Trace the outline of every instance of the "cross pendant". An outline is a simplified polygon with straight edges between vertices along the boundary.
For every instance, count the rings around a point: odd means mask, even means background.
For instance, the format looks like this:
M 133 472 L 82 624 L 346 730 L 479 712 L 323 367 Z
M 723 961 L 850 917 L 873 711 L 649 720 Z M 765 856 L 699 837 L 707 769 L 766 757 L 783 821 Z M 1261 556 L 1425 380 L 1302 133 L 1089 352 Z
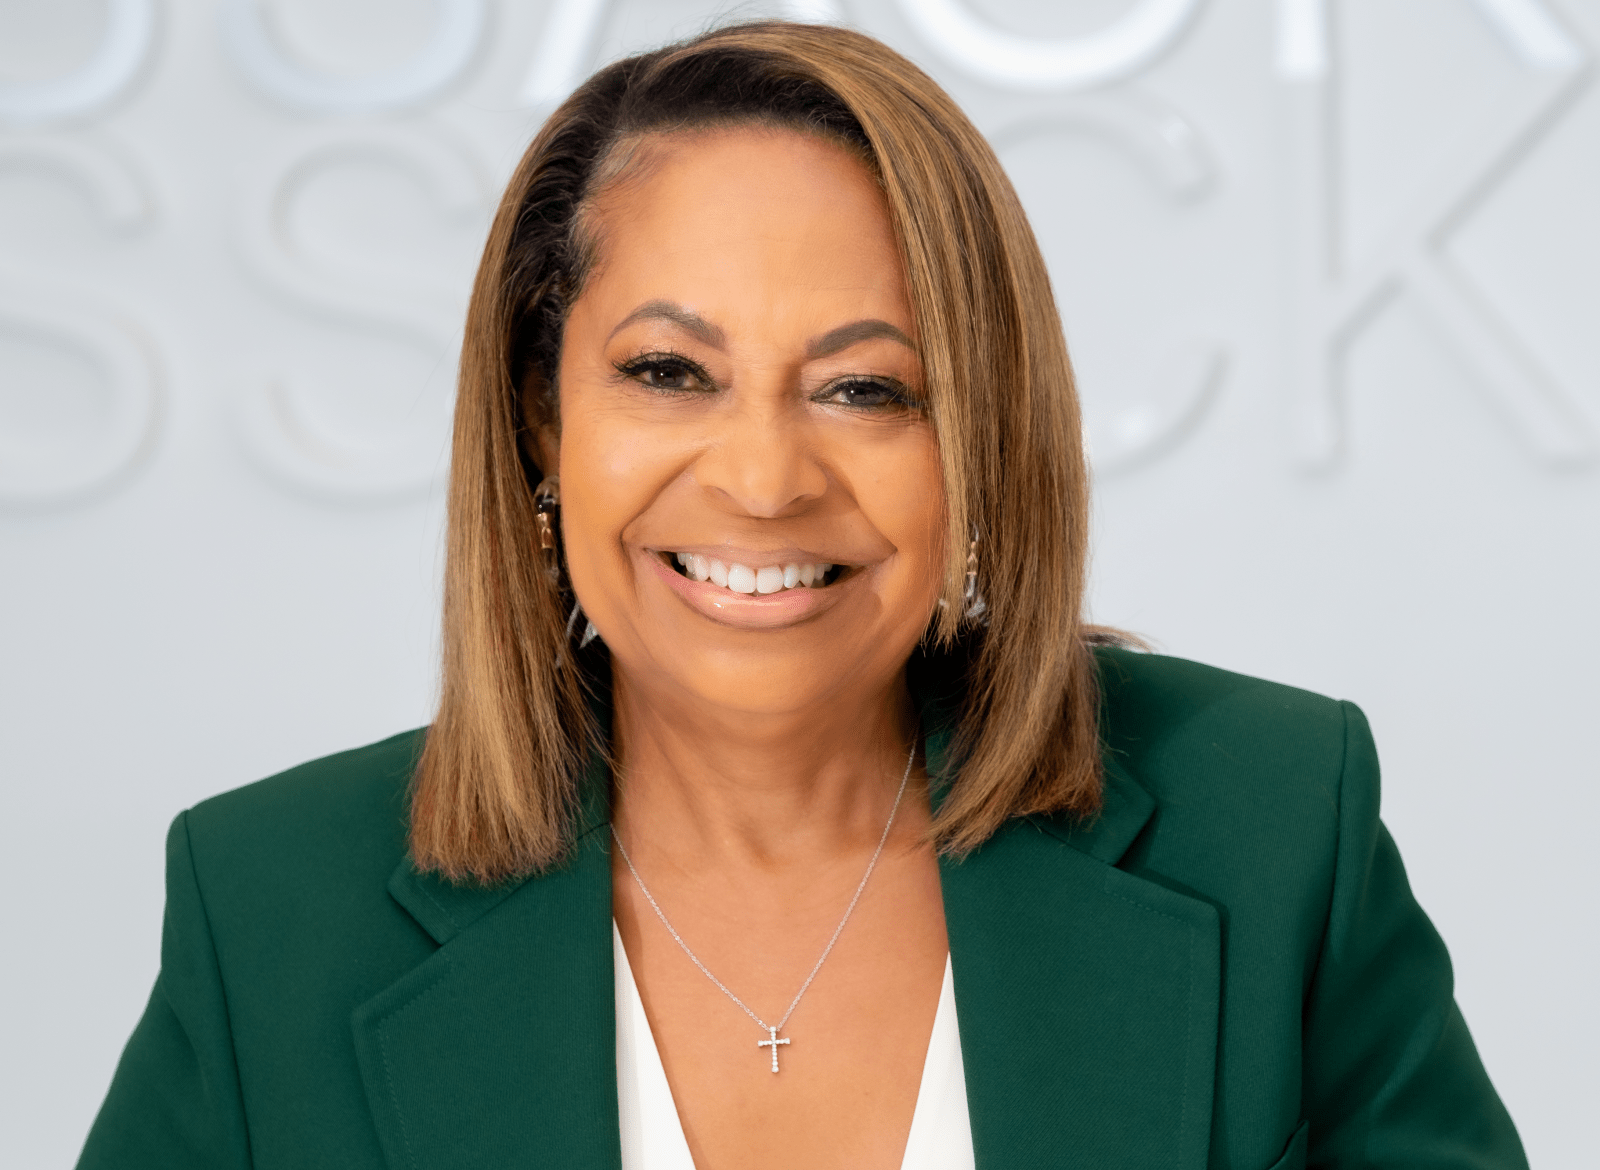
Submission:
M 777 1027 L 768 1027 L 769 1039 L 757 1042 L 759 1047 L 769 1047 L 771 1051 L 771 1072 L 775 1074 L 780 1071 L 779 1067 L 777 1047 L 781 1045 L 788 1045 L 792 1042 L 790 1038 L 777 1039 Z

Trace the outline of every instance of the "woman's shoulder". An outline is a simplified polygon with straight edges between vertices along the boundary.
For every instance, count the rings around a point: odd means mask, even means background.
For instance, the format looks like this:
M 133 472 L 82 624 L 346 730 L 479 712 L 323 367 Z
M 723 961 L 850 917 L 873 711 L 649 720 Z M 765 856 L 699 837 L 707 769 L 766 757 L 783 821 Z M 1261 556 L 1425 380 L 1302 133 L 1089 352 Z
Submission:
M 264 892 L 287 882 L 307 888 L 357 880 L 381 889 L 405 855 L 409 784 L 423 743 L 424 729 L 417 729 L 359 748 L 324 757 L 200 802 L 180 816 L 173 835 L 182 834 L 198 878 L 204 883 Z
M 1294 741 L 1320 733 L 1342 736 L 1350 705 L 1314 692 L 1190 660 L 1107 645 L 1096 650 L 1106 720 L 1111 734 L 1130 740 L 1151 738 L 1203 727 L 1208 734 L 1240 734 L 1259 744 L 1264 738 Z
M 1315 965 L 1341 871 L 1357 878 L 1371 863 L 1380 838 L 1377 761 L 1365 720 L 1354 704 L 1175 657 L 1100 648 L 1105 779 L 1104 801 L 1099 815 L 1079 821 L 1058 816 L 1043 826 L 1066 843 L 1126 872 L 1226 909 L 1230 949 L 1238 970 L 1273 972 L 1282 986 L 1302 982 Z M 1409 906 L 1402 879 L 1386 888 Z
M 1377 805 L 1377 765 L 1365 717 L 1353 703 L 1187 660 L 1114 648 L 1101 648 L 1099 657 L 1108 769 L 1128 775 L 1178 821 L 1188 820 L 1180 810 L 1206 810 L 1202 822 L 1232 821 L 1237 832 L 1250 825 L 1283 830 L 1291 826 L 1332 828 L 1342 804 L 1354 796 Z

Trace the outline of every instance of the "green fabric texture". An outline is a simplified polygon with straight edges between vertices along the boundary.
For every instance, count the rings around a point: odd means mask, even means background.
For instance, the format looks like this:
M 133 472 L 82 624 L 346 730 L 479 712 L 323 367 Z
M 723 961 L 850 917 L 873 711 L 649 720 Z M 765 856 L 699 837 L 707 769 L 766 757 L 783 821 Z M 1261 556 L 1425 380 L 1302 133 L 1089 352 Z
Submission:
M 940 862 L 975 1153 L 982 1170 L 1033 1167 L 1300 1170 L 1305 1167 L 1512 1170 L 1527 1163 L 1453 1000 L 1451 968 L 1442 942 L 1411 895 L 1396 848 L 1378 819 L 1378 766 L 1368 727 L 1355 706 L 1176 659 L 1103 650 L 1107 799 L 1099 817 L 1015 819 L 967 859 Z M 176 818 L 168 842 L 168 895 L 160 975 L 82 1153 L 79 1170 L 454 1170 L 525 1167 L 619 1168 L 606 779 L 598 770 L 576 848 L 560 870 L 495 889 L 456 887 L 413 870 L 405 853 L 405 790 L 423 735 L 413 731 L 208 800 Z M 911 675 L 922 706 L 931 773 L 952 775 L 949 715 L 959 691 L 959 663 L 925 660 Z

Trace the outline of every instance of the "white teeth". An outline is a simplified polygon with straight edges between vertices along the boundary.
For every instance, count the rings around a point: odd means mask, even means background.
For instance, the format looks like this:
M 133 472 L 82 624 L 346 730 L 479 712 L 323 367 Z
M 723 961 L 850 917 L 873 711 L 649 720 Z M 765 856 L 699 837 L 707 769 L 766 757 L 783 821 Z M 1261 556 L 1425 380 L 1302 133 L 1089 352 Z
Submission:
M 771 594 L 800 587 L 821 587 L 827 574 L 835 567 L 831 564 L 803 563 L 764 566 L 757 569 L 738 563 L 728 563 L 696 553 L 678 552 L 671 554 L 684 569 L 686 576 L 695 581 L 710 581 L 719 586 L 741 594 Z

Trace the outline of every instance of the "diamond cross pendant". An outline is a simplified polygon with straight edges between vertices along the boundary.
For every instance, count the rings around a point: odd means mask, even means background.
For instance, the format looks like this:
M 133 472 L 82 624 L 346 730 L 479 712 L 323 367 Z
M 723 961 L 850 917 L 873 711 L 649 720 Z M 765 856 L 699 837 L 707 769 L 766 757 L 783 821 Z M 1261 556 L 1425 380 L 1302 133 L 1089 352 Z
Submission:
M 758 1047 L 769 1047 L 771 1051 L 771 1072 L 775 1074 L 780 1071 L 779 1066 L 777 1049 L 779 1045 L 788 1045 L 792 1042 L 790 1038 L 777 1039 L 777 1027 L 768 1027 L 769 1036 L 767 1040 L 757 1041 Z

